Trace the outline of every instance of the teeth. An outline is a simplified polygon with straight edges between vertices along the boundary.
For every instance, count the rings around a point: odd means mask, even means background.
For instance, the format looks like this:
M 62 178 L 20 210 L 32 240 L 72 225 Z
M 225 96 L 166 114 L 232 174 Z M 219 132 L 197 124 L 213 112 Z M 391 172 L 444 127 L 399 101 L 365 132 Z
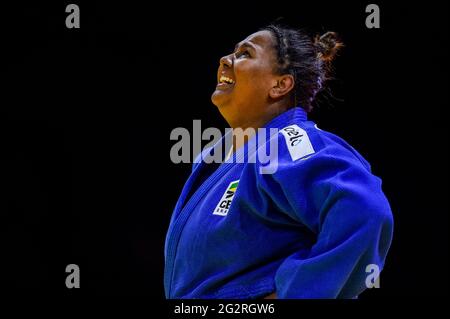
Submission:
M 224 82 L 229 84 L 233 84 L 235 81 L 230 78 L 229 78 L 225 76 L 221 76 L 219 80 L 220 83 L 224 83 Z

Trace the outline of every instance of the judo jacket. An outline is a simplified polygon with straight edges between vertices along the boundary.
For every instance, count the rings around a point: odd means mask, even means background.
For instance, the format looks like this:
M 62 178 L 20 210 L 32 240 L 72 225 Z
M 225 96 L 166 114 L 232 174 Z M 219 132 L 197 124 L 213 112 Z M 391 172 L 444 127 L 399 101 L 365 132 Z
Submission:
M 261 298 L 276 291 L 277 298 L 355 298 L 373 283 L 383 267 L 393 234 L 393 218 L 389 204 L 382 190 L 380 178 L 372 174 L 369 163 L 345 141 L 335 135 L 320 129 L 312 121 L 308 121 L 306 113 L 301 107 L 295 107 L 274 118 L 264 127 L 278 130 L 268 138 L 277 141 L 278 149 L 273 173 L 263 173 L 263 164 L 260 160 L 241 162 L 246 151 L 244 147 L 236 151 L 229 161 L 222 163 L 213 171 L 203 160 L 195 163 L 174 210 L 166 237 L 164 283 L 166 298 L 241 299 Z

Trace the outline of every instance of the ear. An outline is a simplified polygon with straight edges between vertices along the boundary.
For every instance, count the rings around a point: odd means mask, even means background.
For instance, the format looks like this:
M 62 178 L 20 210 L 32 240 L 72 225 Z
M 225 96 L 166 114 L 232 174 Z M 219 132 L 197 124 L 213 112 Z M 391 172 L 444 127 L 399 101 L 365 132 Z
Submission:
M 293 76 L 289 74 L 284 74 L 286 75 L 278 76 L 274 81 L 274 83 L 272 88 L 271 88 L 269 92 L 269 96 L 273 99 L 277 99 L 286 95 L 294 88 L 294 80 Z

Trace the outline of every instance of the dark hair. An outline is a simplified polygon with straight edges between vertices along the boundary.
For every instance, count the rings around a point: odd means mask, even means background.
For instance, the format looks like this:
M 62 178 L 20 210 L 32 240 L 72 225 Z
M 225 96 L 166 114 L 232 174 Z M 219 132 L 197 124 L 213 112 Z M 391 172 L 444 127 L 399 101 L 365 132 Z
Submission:
M 308 111 L 312 111 L 312 104 L 317 94 L 324 89 L 325 82 L 331 78 L 331 63 L 337 52 L 343 45 L 335 32 L 327 32 L 320 36 L 311 37 L 306 31 L 294 29 L 274 24 L 261 28 L 272 33 L 276 41 L 275 49 L 277 53 L 278 65 L 278 72 L 281 74 L 289 73 L 294 77 L 295 85 L 292 96 L 293 102 L 295 105 L 299 104 Z

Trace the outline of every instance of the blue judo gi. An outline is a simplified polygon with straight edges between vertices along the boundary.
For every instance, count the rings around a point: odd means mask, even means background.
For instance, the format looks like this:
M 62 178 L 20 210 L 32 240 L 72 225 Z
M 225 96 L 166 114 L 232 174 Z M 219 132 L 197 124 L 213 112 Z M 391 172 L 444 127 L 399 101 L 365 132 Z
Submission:
M 226 298 L 247 299 L 260 298 L 273 292 L 280 298 L 355 298 L 368 287 L 368 277 L 373 269 L 382 269 L 392 240 L 393 219 L 389 204 L 381 189 L 381 180 L 372 174 L 369 163 L 341 138 L 320 129 L 312 122 L 307 120 L 306 112 L 300 107 L 295 107 L 272 119 L 265 127 L 280 129 L 275 137 L 278 141 L 277 170 L 270 174 L 261 174 L 260 163 L 237 163 L 243 151 L 237 150 L 230 161 L 219 165 L 215 170 L 208 170 L 204 161 L 195 164 L 173 212 L 166 239 L 164 285 L 166 298 Z

